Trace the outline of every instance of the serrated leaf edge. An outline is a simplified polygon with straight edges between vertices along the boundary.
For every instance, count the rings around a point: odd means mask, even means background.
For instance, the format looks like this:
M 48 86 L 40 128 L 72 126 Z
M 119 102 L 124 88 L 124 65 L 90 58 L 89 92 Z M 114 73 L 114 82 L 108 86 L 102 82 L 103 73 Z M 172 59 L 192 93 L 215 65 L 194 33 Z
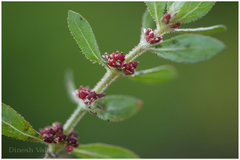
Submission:
M 183 19 L 197 9 L 202 2 L 200 2 L 197 6 L 186 14 L 184 16 L 177 20 L 181 22 L 182 18 Z
M 160 20 L 157 13 L 157 10 L 156 1 L 152 2 L 154 3 L 155 13 L 156 18 L 157 20 L 156 19 L 158 25 Z
M 217 41 L 223 45 L 223 47 L 221 51 L 218 53 L 221 53 L 226 47 L 226 45 L 221 41 L 217 39 L 210 36 L 203 35 L 199 34 L 183 34 L 181 35 L 176 36 L 174 37 L 170 37 L 172 38 L 165 40 L 167 41 L 175 38 L 179 36 L 193 35 L 197 35 L 210 38 L 211 39 L 213 39 Z M 155 51 L 150 48 L 147 48 L 146 51 L 148 51 L 154 54 L 163 59 L 170 60 L 171 62 L 183 64 L 187 64 L 198 63 L 206 61 L 206 60 L 195 62 L 178 62 L 168 59 L 162 57 L 154 52 Z M 216 56 L 217 54 L 214 56 L 210 58 L 212 58 Z M 160 44 L 164 42 L 163 40 Z M 152 47 L 151 45 L 150 47 Z
M 209 12 L 215 4 L 215 2 L 212 7 L 210 9 L 206 14 L 202 15 L 202 17 L 200 17 L 192 21 L 186 22 L 182 22 L 183 24 L 187 24 L 193 22 L 194 22 L 202 18 L 209 13 Z M 202 3 L 202 2 L 201 1 L 201 3 Z M 181 19 L 182 19 L 182 18 L 181 17 Z M 179 20 L 178 19 L 178 21 L 179 21 Z
M 67 27 L 69 28 L 70 32 L 78 46 L 80 47 L 78 48 L 81 48 L 82 55 L 83 54 L 84 54 L 86 58 L 90 60 L 92 62 L 93 62 L 93 64 L 96 62 L 101 65 L 107 67 L 103 60 L 102 61 L 101 57 L 99 58 L 92 49 L 85 37 L 83 33 L 79 27 L 78 28 L 81 33 L 83 36 L 88 45 L 92 52 L 93 53 L 94 53 L 93 55 L 99 60 L 94 62 L 92 61 L 95 61 L 90 59 L 89 59 L 85 53 L 84 53 L 80 45 L 79 45 L 77 41 L 72 33 L 72 31 L 70 29 L 71 28 Z M 80 14 L 71 10 L 69 10 L 69 12 L 73 12 L 77 14 L 82 18 L 85 20 L 88 25 L 89 29 L 90 27 L 92 31 L 93 31 L 90 25 L 86 19 Z M 99 52 L 101 56 L 101 53 L 99 49 L 99 48 L 98 44 L 97 47 L 99 51 Z M 94 36 L 96 43 L 97 43 L 96 39 L 94 34 L 92 35 Z M 74 18 L 75 25 L 76 24 L 78 26 L 75 20 Z M 69 21 L 67 21 L 68 25 L 69 26 L 69 24 L 70 26 Z
M 150 11 L 147 4 L 146 5 L 146 1 L 145 4 L 147 8 L 148 11 L 155 22 L 157 26 L 158 23 L 153 16 Z
M 10 124 L 6 122 L 2 119 L 2 122 L 6 124 L 7 125 L 8 125 L 13 128 L 13 129 L 26 136 L 30 137 L 34 139 L 37 139 L 39 141 L 30 141 L 33 142 L 40 142 L 44 143 L 43 140 L 38 138 L 31 135 L 26 134 L 21 131 L 17 129 L 13 126 Z M 40 135 L 30 124 L 28 121 L 26 121 L 22 115 L 18 113 L 25 121 L 25 122 L 29 124 L 29 125 L 32 129 L 33 130 Z M 1 104 L 6 105 L 4 106 L 8 107 L 13 110 L 13 111 L 17 113 L 13 108 L 3 103 Z M 13 139 L 23 140 L 21 139 L 20 139 L 12 137 Z M 8 137 L 10 137 L 12 136 L 10 136 L 3 134 L 4 135 Z M 26 141 L 28 140 L 24 140 L 22 141 Z
M 136 100 L 136 104 L 135 104 L 138 110 L 139 110 L 141 109 L 143 104 L 144 104 L 144 101 L 140 99 L 133 96 L 127 95 L 109 95 L 100 99 L 106 98 L 117 97 L 115 96 L 119 97 L 123 97 L 132 98 Z M 98 113 L 95 115 L 99 118 L 105 121 L 112 122 L 120 122 L 125 120 L 129 118 L 131 117 L 129 117 L 125 119 L 120 119 L 116 121 L 111 121 L 105 120 L 98 116 L 97 115 Z M 92 114 L 93 113 L 95 112 L 93 112 L 91 113 L 92 109 L 90 106 L 86 108 L 88 109 L 87 110 Z M 93 105 L 99 101 L 101 99 L 96 100 L 94 103 L 90 104 Z
M 227 29 L 228 28 L 224 25 L 213 25 L 215 26 L 206 27 L 192 28 L 186 28 L 176 29 L 172 32 L 198 32 L 211 31 L 213 29 L 219 28 L 223 28 L 225 32 Z
M 133 77 L 138 76 L 139 77 L 146 74 L 155 72 L 159 71 L 163 69 L 169 69 L 177 73 L 176 70 L 176 68 L 171 65 L 163 65 L 159 66 L 152 68 L 144 70 L 137 71 L 136 73 L 131 76 L 128 77 Z
M 1 121 L 6 124 L 7 125 L 8 125 L 12 128 L 17 131 L 21 134 L 26 135 L 24 136 L 30 137 L 34 139 L 36 139 L 40 142 L 42 142 L 42 140 L 36 137 L 26 134 L 23 132 L 15 128 L 15 127 L 8 123 L 3 120 Z M 12 137 L 5 134 L 2 134 L 9 137 Z M 17 139 L 19 138 L 15 138 L 13 139 Z M 21 140 L 23 139 L 18 139 Z M 25 140 L 24 139 L 24 141 L 25 141 Z M 26 139 L 26 141 L 27 141 L 27 140 Z

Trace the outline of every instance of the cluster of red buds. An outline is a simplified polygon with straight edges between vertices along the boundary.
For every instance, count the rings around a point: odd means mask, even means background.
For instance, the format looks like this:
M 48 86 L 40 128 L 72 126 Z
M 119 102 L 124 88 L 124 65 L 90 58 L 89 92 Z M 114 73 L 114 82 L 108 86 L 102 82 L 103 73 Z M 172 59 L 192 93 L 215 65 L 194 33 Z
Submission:
M 135 69 L 137 68 L 138 62 L 134 61 L 131 61 L 127 63 L 125 61 L 125 55 L 123 53 L 119 53 L 118 51 L 114 53 L 113 52 L 110 56 L 108 53 L 105 53 L 105 58 L 108 62 L 107 64 L 111 67 L 113 67 L 124 71 L 124 75 L 131 75 L 135 73 Z
M 151 44 L 155 44 L 161 41 L 162 39 L 162 38 L 158 36 L 159 37 L 154 37 L 154 31 L 152 29 L 148 28 L 145 32 L 146 40 L 148 42 Z
M 79 146 L 78 139 L 78 137 L 77 132 L 70 132 L 67 139 L 66 133 L 65 135 L 63 132 L 63 128 L 61 124 L 57 122 L 56 122 L 51 125 L 53 126 L 48 126 L 43 129 L 40 129 L 40 133 L 43 138 L 44 136 L 44 142 L 49 143 L 57 143 L 62 142 L 67 143 L 65 150 L 68 152 L 70 152 L 75 148 Z
M 171 18 L 171 14 L 165 14 L 162 18 L 163 23 L 168 24 L 169 24 L 169 22 Z M 177 23 L 168 27 L 172 28 L 177 28 L 182 24 L 180 23 Z M 174 16 L 175 18 L 177 14 L 175 14 Z
M 162 19 L 165 24 L 168 24 L 171 18 L 171 14 L 165 14 L 162 18 Z
M 84 100 L 84 103 L 88 105 L 91 104 L 96 100 L 100 98 L 105 97 L 105 94 L 98 94 L 94 91 L 92 91 L 87 87 L 83 87 L 81 86 L 76 92 L 76 93 L 79 98 Z

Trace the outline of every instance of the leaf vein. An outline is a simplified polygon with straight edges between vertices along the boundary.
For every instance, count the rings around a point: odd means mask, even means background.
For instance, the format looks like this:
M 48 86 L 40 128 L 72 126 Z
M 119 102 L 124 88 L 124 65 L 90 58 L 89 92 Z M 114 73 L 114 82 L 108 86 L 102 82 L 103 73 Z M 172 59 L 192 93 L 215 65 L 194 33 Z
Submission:
M 76 24 L 78 29 L 81 33 L 83 36 L 83 37 L 85 40 L 90 49 L 95 57 L 101 62 L 101 59 L 100 61 L 97 55 L 96 57 L 96 54 L 91 47 L 89 43 L 85 37 L 85 36 L 80 28 L 77 23 L 75 19 L 76 18 L 73 18 L 75 23 Z
M 154 2 L 155 14 L 157 23 L 159 24 L 159 21 L 157 13 L 157 8 L 156 1 Z
M 110 156 L 104 155 L 94 152 L 85 151 L 80 149 L 74 149 L 74 152 L 77 153 L 81 153 L 89 155 L 94 155 L 95 156 L 107 158 L 112 158 Z
M 198 8 L 198 6 L 203 2 L 200 2 L 196 7 L 185 15 L 181 18 L 178 20 L 180 21 L 186 17 Z
M 8 123 L 3 120 L 2 121 L 2 122 L 8 125 L 15 130 L 24 135 L 32 138 L 37 140 L 41 142 L 42 140 L 38 138 L 27 134 L 19 130 L 10 124 Z

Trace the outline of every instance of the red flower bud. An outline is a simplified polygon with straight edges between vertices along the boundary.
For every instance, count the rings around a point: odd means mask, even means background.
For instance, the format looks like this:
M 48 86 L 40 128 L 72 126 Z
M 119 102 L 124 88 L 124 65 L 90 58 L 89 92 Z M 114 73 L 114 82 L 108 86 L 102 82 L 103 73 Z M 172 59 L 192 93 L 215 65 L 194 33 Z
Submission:
M 44 138 L 44 142 L 48 143 L 52 143 L 54 140 L 54 139 L 53 135 L 45 135 Z
M 115 67 L 117 64 L 115 60 L 114 59 L 110 59 L 108 62 L 108 65 L 111 67 Z
M 108 61 L 110 57 L 108 53 L 105 53 L 105 56 L 104 56 L 107 61 Z
M 70 132 L 69 135 L 69 137 L 73 137 L 77 138 L 78 137 L 78 133 L 76 132 Z
M 87 97 L 89 100 L 94 99 L 96 99 L 97 95 L 95 92 L 96 91 L 93 91 L 89 92 L 89 93 Z
M 133 61 L 132 61 L 128 63 L 134 68 L 135 69 L 136 69 L 139 62 Z
M 105 94 L 98 94 L 97 97 L 100 98 L 105 97 Z
M 62 133 L 63 131 L 63 127 L 60 123 L 56 122 L 52 124 L 52 126 L 53 130 L 59 133 Z
M 155 42 L 155 38 L 151 38 L 149 41 L 150 44 L 154 44 Z
M 152 38 L 154 37 L 154 32 L 152 30 L 149 34 L 149 37 Z
M 170 20 L 171 16 L 171 14 L 167 14 L 166 17 L 167 20 Z
M 66 146 L 65 149 L 68 153 L 69 152 L 73 151 L 74 147 L 72 146 Z
M 111 59 L 115 59 L 115 57 L 119 54 L 118 50 L 117 52 L 113 53 L 110 55 Z
M 172 26 L 168 26 L 171 28 L 177 28 L 182 24 L 180 23 L 176 23 L 176 24 Z
M 58 143 L 60 141 L 64 141 L 66 139 L 66 135 L 63 133 L 59 133 L 58 135 L 57 133 Z
M 149 28 L 148 28 L 145 33 L 145 35 L 149 35 L 149 34 L 152 30 Z
M 76 137 L 70 137 L 67 139 L 68 145 L 73 145 L 77 143 L 77 141 Z
M 156 37 L 155 39 L 155 43 L 157 43 L 161 41 L 163 39 L 160 37 Z
M 123 62 L 125 59 L 125 55 L 122 53 L 119 54 L 115 56 L 115 60 L 120 61 L 118 62 Z

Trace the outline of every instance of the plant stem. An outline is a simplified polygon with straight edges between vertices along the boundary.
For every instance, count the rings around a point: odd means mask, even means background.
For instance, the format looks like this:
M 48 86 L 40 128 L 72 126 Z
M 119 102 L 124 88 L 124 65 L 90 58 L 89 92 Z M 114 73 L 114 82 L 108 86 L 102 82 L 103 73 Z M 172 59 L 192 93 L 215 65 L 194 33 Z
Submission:
M 147 51 L 146 50 L 145 48 L 147 48 L 143 45 L 141 44 L 143 43 L 139 43 L 138 46 L 137 46 L 125 56 L 125 61 L 127 62 L 131 61 L 135 59 L 143 53 Z
M 103 77 L 100 82 L 99 81 L 93 89 L 96 93 L 100 93 L 104 91 L 114 80 L 123 74 L 122 71 L 118 71 L 117 69 L 113 68 L 109 69 L 107 69 L 107 71 Z M 67 121 L 64 125 L 64 133 L 68 134 L 76 125 L 79 121 L 85 114 L 87 111 L 85 107 L 86 106 L 79 105 Z M 135 59 L 136 58 L 143 53 L 147 51 L 142 43 L 138 43 L 140 44 L 136 47 L 125 56 L 125 61 L 128 62 Z M 50 149 L 53 150 L 55 149 L 55 146 L 51 146 Z
M 60 145 L 52 143 L 53 144 L 49 144 L 48 147 L 47 151 L 45 155 L 44 159 L 49 158 L 58 158 L 58 152 L 62 150 L 63 150 L 64 146 L 62 145 Z
M 84 106 L 78 106 L 76 109 L 64 125 L 64 131 L 67 135 L 72 129 L 72 128 L 76 126 L 76 125 L 79 121 L 84 115 L 87 111 L 86 110 Z
M 107 69 L 107 71 L 103 77 L 100 82 L 99 81 L 95 87 L 94 87 L 93 91 L 97 92 L 95 93 L 100 93 L 104 91 L 114 80 L 120 76 L 121 76 L 122 72 L 117 70 L 113 68 L 114 69 Z M 86 112 L 86 110 L 84 106 L 78 106 L 77 108 L 70 117 L 66 123 L 65 122 L 64 129 L 65 133 L 68 133 L 78 122 L 84 115 Z M 128 62 L 134 59 L 138 56 L 145 52 L 146 52 L 144 45 L 143 46 L 140 42 L 139 45 L 136 47 L 126 55 L 125 61 Z
M 93 91 L 97 92 L 95 93 L 100 93 L 104 91 L 111 83 L 112 82 L 122 74 L 122 72 L 115 69 L 108 69 L 104 76 L 101 80 L 101 81 L 97 83 L 98 84 L 94 87 Z M 144 45 L 143 46 L 140 42 L 139 45 L 136 47 L 125 56 L 125 61 L 126 63 L 132 60 L 133 60 L 143 53 L 146 52 Z
M 97 92 L 95 93 L 100 93 L 104 91 L 111 83 L 112 82 L 118 77 L 121 75 L 117 72 L 120 72 L 113 69 L 110 70 L 109 68 L 107 71 L 101 80 L 101 82 L 100 80 L 94 88 L 93 91 Z

